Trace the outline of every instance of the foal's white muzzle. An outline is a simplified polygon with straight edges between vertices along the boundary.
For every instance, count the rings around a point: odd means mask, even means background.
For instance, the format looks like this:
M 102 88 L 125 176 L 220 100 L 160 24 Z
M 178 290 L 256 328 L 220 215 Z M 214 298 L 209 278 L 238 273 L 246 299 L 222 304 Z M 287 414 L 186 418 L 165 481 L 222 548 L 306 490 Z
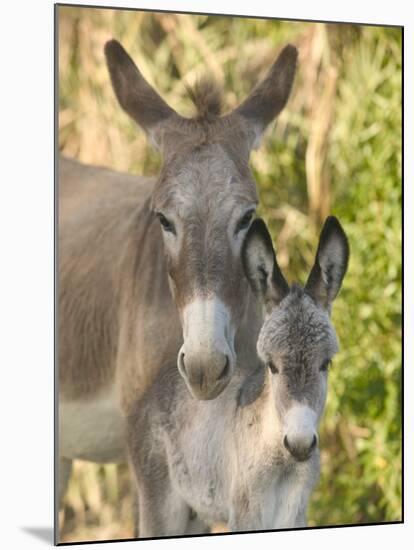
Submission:
M 198 399 L 213 399 L 219 395 L 227 385 L 232 375 L 236 358 L 234 350 L 234 332 L 231 328 L 230 314 L 226 306 L 218 298 L 204 299 L 198 298 L 186 306 L 182 313 L 184 342 L 178 354 L 178 368 L 192 394 Z
M 317 415 L 309 406 L 297 404 L 289 409 L 284 419 L 283 444 L 288 451 L 296 460 L 303 461 L 308 459 L 318 444 L 317 425 Z

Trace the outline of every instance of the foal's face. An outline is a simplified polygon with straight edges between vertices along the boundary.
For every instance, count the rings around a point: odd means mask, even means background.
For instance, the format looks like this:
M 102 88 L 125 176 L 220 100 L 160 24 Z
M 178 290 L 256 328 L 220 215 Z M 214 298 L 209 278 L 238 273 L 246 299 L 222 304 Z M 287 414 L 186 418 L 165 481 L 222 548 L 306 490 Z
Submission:
M 281 428 L 281 441 L 288 452 L 297 460 L 305 460 L 310 457 L 318 442 L 318 425 L 325 404 L 329 363 L 338 349 L 337 339 L 330 317 L 332 303 L 339 291 L 348 264 L 349 248 L 345 233 L 336 218 L 328 217 L 322 230 L 314 264 L 304 289 L 295 284 L 290 289 L 278 266 L 270 235 L 263 221 L 259 219 L 252 223 L 243 245 L 242 256 L 246 275 L 254 291 L 262 300 L 268 311 L 258 339 L 258 354 L 271 371 L 273 397 Z
M 338 349 L 336 335 L 327 311 L 317 306 L 310 296 L 299 287 L 295 285 L 281 303 L 269 312 L 260 333 L 257 347 L 260 358 L 270 370 L 273 390 L 273 398 L 282 428 L 282 435 L 284 446 L 298 460 L 307 459 L 318 441 L 318 424 L 324 409 L 327 391 L 328 370 L 330 362 Z

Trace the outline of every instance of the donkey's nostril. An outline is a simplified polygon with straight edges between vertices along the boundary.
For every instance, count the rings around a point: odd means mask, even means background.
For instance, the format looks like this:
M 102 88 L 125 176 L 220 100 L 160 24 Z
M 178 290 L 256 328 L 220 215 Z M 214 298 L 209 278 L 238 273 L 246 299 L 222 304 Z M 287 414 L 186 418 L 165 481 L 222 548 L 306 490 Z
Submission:
M 314 451 L 312 450 L 316 447 L 317 443 L 317 438 L 315 434 L 313 437 L 313 438 L 309 451 L 309 452 Z
M 290 448 L 288 442 L 287 436 L 285 434 L 283 441 L 284 446 L 290 453 Z
M 178 359 L 179 365 L 179 370 L 181 371 L 182 375 L 187 374 L 186 371 L 184 360 L 185 353 L 180 351 Z
M 226 354 L 226 359 L 224 367 L 218 378 L 218 380 L 222 380 L 226 378 L 230 370 L 230 361 L 228 356 Z

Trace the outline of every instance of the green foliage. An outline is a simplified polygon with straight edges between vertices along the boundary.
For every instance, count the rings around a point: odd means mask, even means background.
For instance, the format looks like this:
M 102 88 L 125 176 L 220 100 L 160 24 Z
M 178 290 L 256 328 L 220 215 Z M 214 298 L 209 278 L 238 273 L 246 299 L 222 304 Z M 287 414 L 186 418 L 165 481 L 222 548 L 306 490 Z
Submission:
M 314 497 L 310 516 L 318 524 L 396 520 L 401 518 L 401 232 L 401 34 L 393 30 L 365 29 L 360 39 L 352 49 L 352 63 L 345 65 L 338 92 L 334 126 L 328 158 L 331 168 L 335 198 L 333 211 L 343 222 L 350 240 L 351 260 L 343 291 L 335 307 L 333 316 L 341 342 L 341 352 L 331 372 L 329 400 L 321 439 L 336 437 L 338 447 L 324 447 L 328 456 L 318 491 Z M 342 432 L 337 426 L 345 422 Z
M 104 40 L 114 37 L 122 41 L 145 75 L 181 114 L 192 112 L 184 87 L 207 70 L 224 86 L 227 108 L 233 108 L 250 90 L 272 62 L 278 48 L 290 40 L 299 46 L 301 55 L 294 93 L 274 128 L 268 132 L 260 149 L 252 154 L 251 166 L 257 182 L 261 200 L 260 211 L 272 230 L 280 264 L 290 280 L 305 281 L 312 262 L 322 219 L 329 211 L 339 217 L 349 237 L 351 252 L 349 269 L 332 314 L 342 348 L 330 371 L 327 407 L 321 428 L 321 480 L 313 495 L 309 512 L 309 525 L 327 525 L 401 520 L 401 131 L 401 29 L 195 16 L 182 16 L 60 7 L 60 149 L 81 160 L 137 173 L 156 173 L 160 159 L 147 145 L 145 137 L 118 107 L 109 84 L 102 52 Z M 88 477 L 95 471 L 94 490 L 100 501 L 92 521 L 81 510 L 95 510 L 87 491 L 82 465 L 78 465 L 67 503 L 76 519 L 66 531 L 66 540 L 83 539 L 95 527 L 103 528 L 97 509 L 116 507 L 110 487 L 117 487 L 114 471 L 88 465 Z M 132 519 L 121 513 L 107 511 L 106 521 L 119 522 L 119 534 Z M 120 487 L 126 484 L 126 470 L 118 471 Z M 312 181 L 312 168 L 321 167 Z M 328 124 L 324 127 L 321 122 L 326 114 Z M 311 193 L 316 197 L 312 206 Z

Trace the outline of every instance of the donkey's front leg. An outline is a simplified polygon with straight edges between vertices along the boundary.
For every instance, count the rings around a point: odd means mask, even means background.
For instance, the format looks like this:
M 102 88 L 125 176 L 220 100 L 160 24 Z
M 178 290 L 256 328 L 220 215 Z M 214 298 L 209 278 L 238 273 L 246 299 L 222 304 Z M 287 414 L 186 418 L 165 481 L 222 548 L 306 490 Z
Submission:
M 186 534 L 190 515 L 190 509 L 180 496 L 169 487 L 156 483 L 152 483 L 150 479 L 148 484 L 144 484 L 140 483 L 138 488 L 139 516 L 138 535 L 140 538 L 157 537 Z
M 139 538 L 149 538 L 173 535 L 185 535 L 190 517 L 190 508 L 181 497 L 173 488 L 170 482 L 167 464 L 162 461 L 160 456 L 146 456 L 130 453 L 131 469 L 136 483 L 138 507 L 138 521 L 137 532 Z
M 185 535 L 190 516 L 190 508 L 173 487 L 170 480 L 168 466 L 165 453 L 162 444 L 155 445 L 151 432 L 140 416 L 129 416 L 127 420 L 127 442 L 131 472 L 136 483 L 138 506 L 138 538 L 151 538 L 172 535 Z M 135 437 L 138 432 L 140 437 Z

